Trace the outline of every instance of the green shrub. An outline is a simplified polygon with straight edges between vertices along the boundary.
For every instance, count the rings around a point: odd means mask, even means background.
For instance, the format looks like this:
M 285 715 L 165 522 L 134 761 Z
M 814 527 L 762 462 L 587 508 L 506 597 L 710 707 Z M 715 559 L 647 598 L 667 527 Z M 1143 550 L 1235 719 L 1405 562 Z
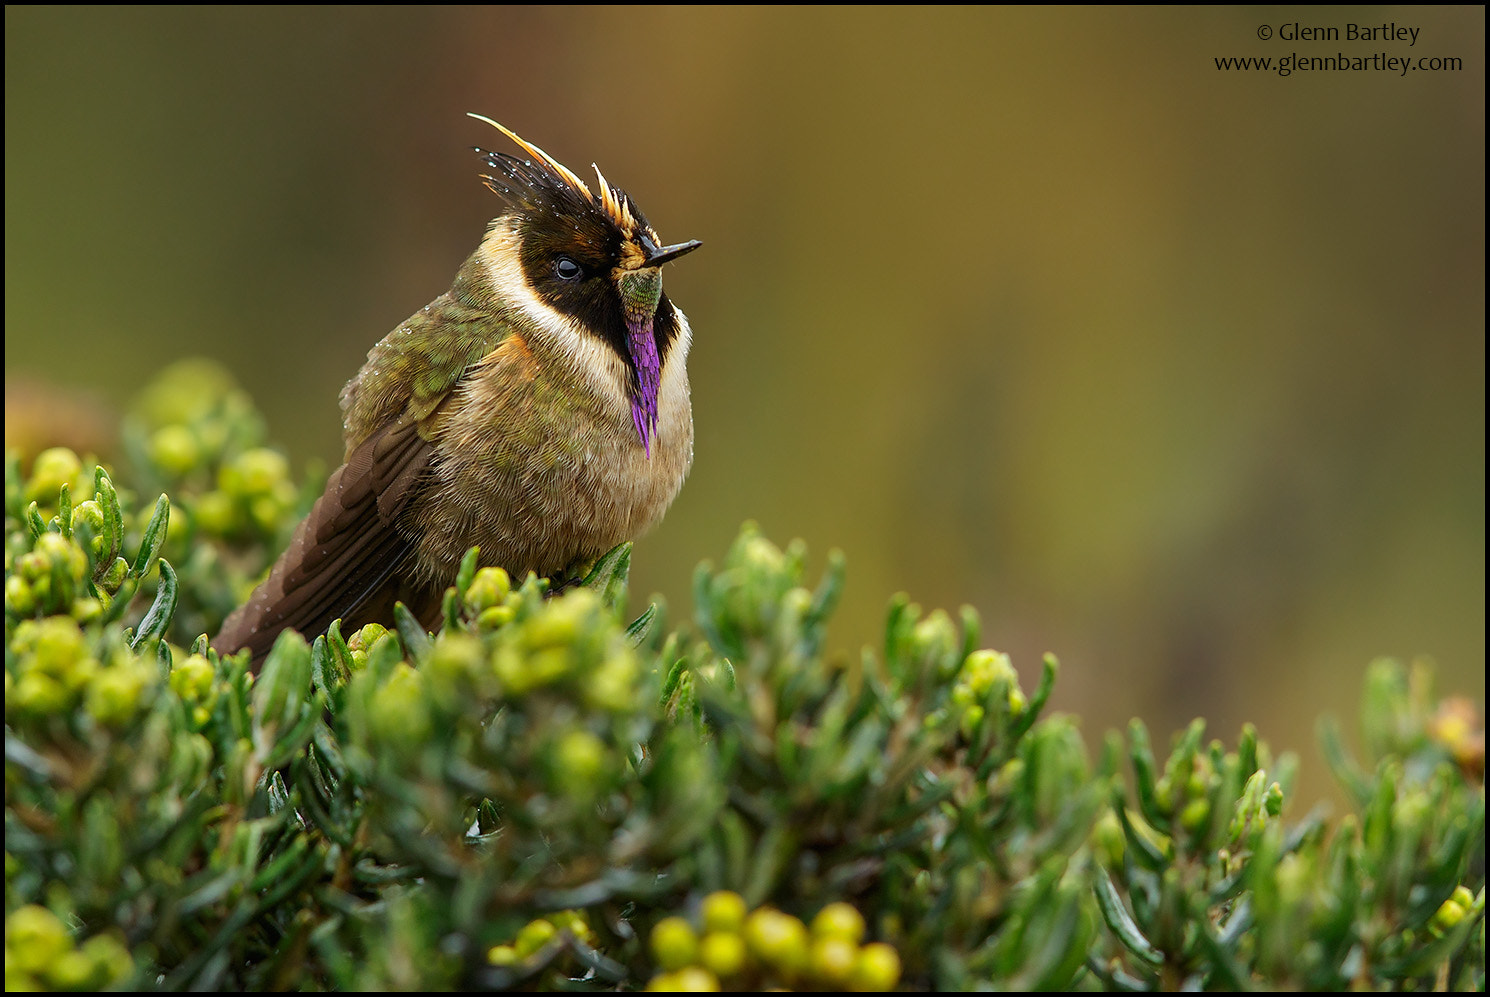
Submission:
M 692 621 L 672 626 L 658 605 L 628 624 L 623 617 L 630 549 L 623 544 L 562 595 L 467 559 L 435 636 L 403 614 L 394 628 L 282 637 L 255 679 L 243 656 L 220 658 L 203 637 L 249 592 L 320 485 L 294 486 L 246 398 L 212 367 L 174 367 L 146 392 L 126 427 L 131 489 L 65 449 L 6 461 L 6 988 L 679 989 L 1484 989 L 1484 738 L 1460 706 L 1436 707 L 1423 674 L 1383 661 L 1368 669 L 1363 724 L 1369 761 L 1353 762 L 1329 725 L 1323 743 L 1354 806 L 1342 819 L 1286 815 L 1293 760 L 1272 758 L 1249 725 L 1230 749 L 1193 724 L 1157 754 L 1142 723 L 1108 737 L 1093 760 L 1070 718 L 1043 715 L 1058 669 L 1052 657 L 1027 691 L 1007 656 L 981 648 L 978 621 L 891 600 L 882 646 L 857 656 L 825 653 L 823 635 L 843 578 L 840 557 L 811 585 L 799 543 L 782 550 L 747 525 L 720 564 L 698 567 Z

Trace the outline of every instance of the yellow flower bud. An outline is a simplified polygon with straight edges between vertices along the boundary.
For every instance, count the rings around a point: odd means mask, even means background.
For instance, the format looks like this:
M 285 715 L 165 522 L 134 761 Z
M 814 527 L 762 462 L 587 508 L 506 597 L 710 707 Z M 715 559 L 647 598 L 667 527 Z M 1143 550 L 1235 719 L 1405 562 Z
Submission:
M 46 979 L 56 990 L 90 990 L 97 989 L 94 985 L 95 971 L 93 964 L 81 951 L 73 950 L 61 954 L 45 972 Z
M 857 946 L 845 938 L 828 936 L 815 939 L 812 943 L 809 966 L 812 976 L 819 982 L 837 988 L 844 986 L 851 978 L 857 962 Z
M 170 688 L 180 697 L 190 702 L 200 702 L 207 699 L 212 691 L 215 674 L 210 662 L 201 655 L 193 654 L 181 661 L 172 668 L 169 679 Z
M 810 953 L 807 928 L 796 918 L 771 908 L 761 908 L 750 915 L 745 926 L 744 936 L 749 950 L 763 962 L 787 976 L 798 975 L 807 965 Z
M 850 981 L 852 989 L 863 992 L 892 990 L 899 982 L 901 971 L 901 962 L 898 954 L 894 948 L 885 943 L 872 943 L 860 949 Z
M 666 970 L 674 971 L 693 964 L 698 952 L 698 939 L 691 925 L 683 918 L 674 916 L 663 919 L 652 930 L 650 941 L 652 953 L 658 964 Z
M 55 508 L 61 485 L 66 484 L 74 486 L 74 492 L 84 485 L 81 460 L 70 448 L 56 447 L 41 452 L 34 460 L 24 496 L 26 502 L 35 501 L 44 506 Z
M 386 682 L 374 691 L 369 704 L 369 719 L 374 735 L 405 746 L 419 745 L 429 736 L 431 724 L 424 685 L 424 677 L 404 661 L 394 667 Z
M 719 992 L 721 988 L 718 979 L 707 970 L 696 966 L 689 966 L 673 974 L 675 989 L 680 992 Z
M 234 535 L 240 528 L 242 523 L 240 510 L 233 498 L 224 492 L 215 490 L 197 497 L 193 507 L 194 519 L 198 527 L 206 533 L 215 537 L 228 537 Z M 172 515 L 172 523 L 176 522 L 176 517 Z
M 699 944 L 698 962 L 720 979 L 727 979 L 740 973 L 745 967 L 747 955 L 744 939 L 738 933 L 731 931 L 716 931 L 706 935 Z
M 222 467 L 218 476 L 219 488 L 230 495 L 246 499 L 272 495 L 277 485 L 288 478 L 289 469 L 287 459 L 276 451 L 261 447 L 244 452 Z
M 484 567 L 476 572 L 464 598 L 466 606 L 478 614 L 485 610 L 501 605 L 505 601 L 511 590 L 511 581 L 506 571 L 499 567 Z
M 54 961 L 73 948 L 72 936 L 61 920 L 47 908 L 35 905 L 27 905 L 19 908 L 5 920 L 5 942 L 7 970 L 11 969 L 11 963 L 24 972 L 39 975 L 45 972 Z
M 130 659 L 101 670 L 88 687 L 85 705 L 89 713 L 99 722 L 109 726 L 120 727 L 128 723 L 141 708 L 143 692 L 151 682 L 154 673 L 152 668 L 136 659 Z
M 513 946 L 519 958 L 526 959 L 549 943 L 558 933 L 558 929 L 548 920 L 540 918 L 530 922 L 521 929 Z
M 743 926 L 747 910 L 744 899 L 737 893 L 730 891 L 716 891 L 703 898 L 701 912 L 705 932 L 736 932 Z
M 814 936 L 840 938 L 856 945 L 862 940 L 866 927 L 863 917 L 856 908 L 846 902 L 835 902 L 824 907 L 812 921 L 811 929 Z
M 184 476 L 196 467 L 203 457 L 201 447 L 195 435 L 186 427 L 178 424 L 163 426 L 152 434 L 147 444 L 147 450 L 150 460 L 158 467 L 172 476 Z

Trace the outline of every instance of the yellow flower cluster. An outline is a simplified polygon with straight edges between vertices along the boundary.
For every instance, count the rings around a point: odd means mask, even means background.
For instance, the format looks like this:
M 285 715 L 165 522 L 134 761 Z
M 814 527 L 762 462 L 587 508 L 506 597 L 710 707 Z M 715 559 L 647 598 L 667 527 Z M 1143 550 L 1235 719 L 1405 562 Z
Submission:
M 101 663 L 95 656 L 78 624 L 69 617 L 51 617 L 40 620 L 23 620 L 17 625 L 11 648 L 17 653 L 13 668 L 5 673 L 6 714 L 8 719 L 12 710 L 33 717 L 62 716 L 81 704 L 94 721 L 112 727 L 122 727 L 132 719 L 144 703 L 147 691 L 157 683 L 158 672 L 151 664 L 120 649 Z
M 488 952 L 488 962 L 495 966 L 512 967 L 521 965 L 544 951 L 556 941 L 563 942 L 567 937 L 585 945 L 593 944 L 593 934 L 582 912 L 569 910 L 533 920 L 523 927 L 512 942 L 491 947 Z
M 882 943 L 862 944 L 866 925 L 858 910 L 843 901 L 827 905 L 813 918 L 810 927 L 797 918 L 768 906 L 748 912 L 744 899 L 734 892 L 718 891 L 704 898 L 700 908 L 701 930 L 684 917 L 669 917 L 655 925 L 650 939 L 652 954 L 662 970 L 649 981 L 647 990 L 700 992 L 774 988 L 853 991 L 892 990 L 900 979 L 900 957 L 892 946 Z
M 48 908 L 26 904 L 7 916 L 5 924 L 5 982 L 7 991 L 44 990 L 96 990 L 125 981 L 134 970 L 132 958 L 121 942 L 109 935 L 96 935 L 78 945 L 61 919 Z

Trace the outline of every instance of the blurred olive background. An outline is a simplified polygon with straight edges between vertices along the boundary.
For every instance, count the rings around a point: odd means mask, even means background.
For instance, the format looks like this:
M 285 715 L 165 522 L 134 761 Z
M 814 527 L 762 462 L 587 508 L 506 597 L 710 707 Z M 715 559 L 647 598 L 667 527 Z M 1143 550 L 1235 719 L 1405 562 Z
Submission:
M 666 240 L 703 239 L 705 250 L 668 269 L 667 289 L 692 320 L 696 464 L 667 521 L 637 547 L 634 583 L 687 613 L 693 563 L 721 554 L 747 517 L 778 542 L 804 537 L 815 569 L 830 546 L 848 552 L 850 579 L 834 633 L 844 649 L 877 642 L 887 596 L 904 589 L 925 607 L 973 604 L 984 616 L 984 643 L 1011 652 L 1029 683 L 1047 649 L 1063 661 L 1056 706 L 1082 714 L 1089 739 L 1140 714 L 1160 737 L 1200 714 L 1227 740 L 1250 718 L 1273 745 L 1303 750 L 1308 794 L 1327 792 L 1311 724 L 1325 710 L 1353 721 L 1365 664 L 1375 655 L 1436 658 L 1442 687 L 1483 700 L 1485 655 L 1485 16 L 1483 8 L 1104 10 L 233 8 L 6 8 L 6 377 L 11 388 L 46 377 L 117 409 L 163 360 L 197 353 L 223 361 L 253 394 L 294 460 L 340 458 L 338 392 L 379 338 L 445 288 L 496 209 L 470 145 L 507 146 L 466 110 L 492 115 L 584 174 L 592 160 L 633 195 Z M 1217 72 L 1215 57 L 1289 54 L 1460 57 L 1460 72 Z M 1259 41 L 1258 25 L 1396 24 L 1420 28 L 1418 43 Z

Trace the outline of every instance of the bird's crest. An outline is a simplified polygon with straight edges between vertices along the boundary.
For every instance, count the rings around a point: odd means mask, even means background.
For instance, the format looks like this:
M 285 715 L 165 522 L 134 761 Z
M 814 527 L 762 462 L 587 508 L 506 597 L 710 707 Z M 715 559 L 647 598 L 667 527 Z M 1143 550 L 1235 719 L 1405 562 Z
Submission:
M 527 141 L 497 121 L 475 112 L 468 112 L 469 116 L 493 126 L 513 141 L 535 161 L 529 166 L 539 166 L 575 195 L 597 208 L 627 236 L 634 236 L 646 227 L 644 222 L 639 222 L 632 210 L 627 195 L 607 182 L 597 166 L 593 164 L 601 196 L 596 196 L 579 176 L 537 146 Z M 500 196 L 510 196 L 515 193 L 505 186 L 502 181 L 489 175 L 482 175 L 487 187 Z M 511 161 L 516 158 L 502 153 L 495 153 L 477 148 L 491 166 L 501 168 L 504 161 Z

